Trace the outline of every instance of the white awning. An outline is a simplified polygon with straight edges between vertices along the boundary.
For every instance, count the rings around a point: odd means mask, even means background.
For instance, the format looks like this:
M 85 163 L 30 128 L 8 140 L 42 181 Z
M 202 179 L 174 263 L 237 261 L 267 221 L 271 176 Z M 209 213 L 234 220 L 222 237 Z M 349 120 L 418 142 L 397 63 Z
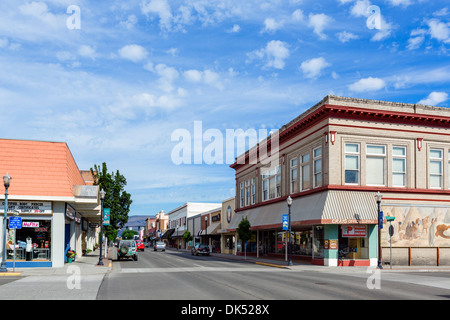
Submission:
M 327 190 L 300 197 L 294 198 L 291 207 L 291 225 L 296 226 L 318 224 L 377 224 L 377 205 L 374 192 L 354 191 Z M 261 206 L 247 210 L 236 212 L 227 230 L 235 230 L 245 215 L 249 221 L 252 229 L 260 229 L 281 228 L 283 214 L 288 214 L 288 206 L 285 200 Z

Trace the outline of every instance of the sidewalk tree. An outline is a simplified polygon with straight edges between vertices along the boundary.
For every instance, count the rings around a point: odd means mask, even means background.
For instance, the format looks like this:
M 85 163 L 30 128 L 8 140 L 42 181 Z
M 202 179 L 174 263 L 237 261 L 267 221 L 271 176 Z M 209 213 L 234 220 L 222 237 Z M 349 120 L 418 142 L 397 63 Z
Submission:
M 191 235 L 190 231 L 186 230 L 184 234 L 183 235 L 184 240 L 186 244 L 193 240 L 193 236 Z
M 125 240 L 133 240 L 135 235 L 138 235 L 138 232 L 134 230 L 127 229 L 122 232 L 122 239 Z
M 132 202 L 130 194 L 126 192 L 124 188 L 127 184 L 126 178 L 117 170 L 116 172 L 109 173 L 105 162 L 100 166 L 94 165 L 94 168 L 90 169 L 91 173 L 94 178 L 94 185 L 97 185 L 106 192 L 105 198 L 103 204 L 105 208 L 110 208 L 110 225 L 103 228 L 104 234 L 108 237 L 109 241 L 115 241 L 118 232 L 128 221 L 128 215 L 130 210 L 130 206 Z
M 245 250 L 245 260 L 246 258 L 246 248 L 248 240 L 250 240 L 252 236 L 252 232 L 250 229 L 251 226 L 249 221 L 248 221 L 247 217 L 243 217 L 236 230 L 238 234 L 239 239 L 243 242 Z

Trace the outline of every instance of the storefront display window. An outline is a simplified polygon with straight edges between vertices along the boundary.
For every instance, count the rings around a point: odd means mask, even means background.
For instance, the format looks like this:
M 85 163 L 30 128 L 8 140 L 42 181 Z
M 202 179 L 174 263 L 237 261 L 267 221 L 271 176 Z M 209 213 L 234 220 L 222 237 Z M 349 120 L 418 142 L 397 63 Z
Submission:
M 296 240 L 294 246 L 294 254 L 299 255 L 308 256 L 312 256 L 312 230 L 307 230 L 305 231 L 299 231 L 295 232 L 295 238 Z
M 8 229 L 7 250 L 7 259 L 13 261 L 14 257 L 16 261 L 51 261 L 51 220 L 27 220 L 23 219 L 22 228 L 20 229 Z M 14 241 L 15 242 L 15 258 L 14 256 Z
M 339 259 L 368 259 L 369 257 L 368 247 L 367 230 L 367 225 L 343 225 L 338 228 L 339 230 L 339 237 L 338 241 L 339 245 L 339 250 L 338 255 Z
M 324 227 L 322 226 L 314 226 L 313 231 L 313 258 L 316 259 L 322 259 L 324 256 Z

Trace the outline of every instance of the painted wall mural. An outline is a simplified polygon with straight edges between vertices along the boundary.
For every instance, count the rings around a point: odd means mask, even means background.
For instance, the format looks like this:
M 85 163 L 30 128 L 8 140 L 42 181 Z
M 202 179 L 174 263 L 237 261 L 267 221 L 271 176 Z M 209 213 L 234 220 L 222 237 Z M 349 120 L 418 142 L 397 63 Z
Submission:
M 392 247 L 450 247 L 450 207 L 409 206 L 408 205 L 398 206 L 388 206 L 382 206 L 384 216 L 394 216 L 395 220 L 392 224 L 394 231 L 392 238 Z M 388 231 L 390 223 L 385 221 L 381 234 L 381 243 L 384 248 L 390 246 L 390 239 Z

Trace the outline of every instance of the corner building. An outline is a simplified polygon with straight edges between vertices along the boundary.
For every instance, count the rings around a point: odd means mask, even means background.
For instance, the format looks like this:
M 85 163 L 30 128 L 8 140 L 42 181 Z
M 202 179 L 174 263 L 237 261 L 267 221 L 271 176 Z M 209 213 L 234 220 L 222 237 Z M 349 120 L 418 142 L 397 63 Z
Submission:
M 450 265 L 450 109 L 439 107 L 329 96 L 325 98 L 238 158 L 231 167 L 235 169 L 236 187 L 235 213 L 227 231 L 235 231 L 244 216 L 249 220 L 254 234 L 247 246 L 247 253 L 260 257 L 270 256 L 288 259 L 287 243 L 288 232 L 282 230 L 282 214 L 288 214 L 287 196 L 291 195 L 291 232 L 293 259 L 305 259 L 314 264 L 332 266 L 376 266 L 378 255 L 378 209 L 375 195 L 379 192 L 383 195 L 381 206 L 384 216 L 395 216 L 394 222 L 388 223 L 385 218 L 381 236 L 383 264 L 390 260 L 390 244 L 392 239 L 392 263 L 399 265 Z M 266 150 L 273 161 L 261 161 Z M 243 244 L 237 243 L 237 254 L 244 251 Z M 387 234 L 391 223 L 394 230 L 392 238 Z
M 63 142 L 53 142 L 0 139 L 0 171 L 1 175 L 8 173 L 12 177 L 8 193 L 8 202 L 7 215 L 8 219 L 16 215 L 21 216 L 22 224 L 20 229 L 11 229 L 7 219 L 6 250 L 6 266 L 11 269 L 14 265 L 19 268 L 36 267 L 63 267 L 66 260 L 66 254 L 69 249 L 76 251 L 77 256 L 81 256 L 84 250 L 92 250 L 97 242 L 99 226 L 101 220 L 99 192 L 98 186 L 93 186 L 92 176 L 86 172 L 80 172 L 73 156 L 67 144 Z M 3 219 L 5 212 L 5 203 L 4 198 L 0 202 L 0 233 L 0 260 L 3 252 Z M 86 182 L 84 178 L 92 180 Z

